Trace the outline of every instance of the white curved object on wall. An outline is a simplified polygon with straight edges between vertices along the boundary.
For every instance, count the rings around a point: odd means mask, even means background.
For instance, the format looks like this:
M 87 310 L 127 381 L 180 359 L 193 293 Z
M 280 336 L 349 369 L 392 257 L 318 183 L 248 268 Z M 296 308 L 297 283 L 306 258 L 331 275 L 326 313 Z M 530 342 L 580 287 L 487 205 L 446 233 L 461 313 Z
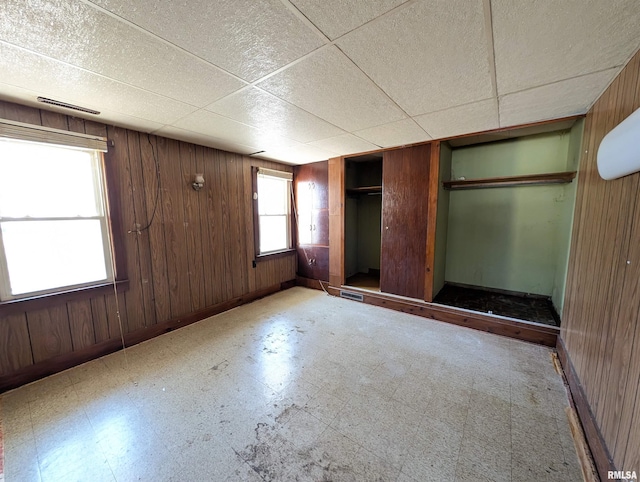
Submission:
M 640 109 L 639 108 L 605 136 L 599 147 L 597 155 L 597 163 L 598 171 L 601 177 L 606 180 L 616 179 L 631 174 L 640 170 Z

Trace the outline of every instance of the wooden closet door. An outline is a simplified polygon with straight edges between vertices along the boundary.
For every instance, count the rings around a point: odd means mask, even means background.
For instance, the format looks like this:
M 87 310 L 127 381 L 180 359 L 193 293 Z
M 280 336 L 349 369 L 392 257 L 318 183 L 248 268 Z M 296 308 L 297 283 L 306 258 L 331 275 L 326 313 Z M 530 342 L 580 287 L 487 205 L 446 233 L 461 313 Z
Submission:
M 384 152 L 383 171 L 382 221 L 381 248 L 381 277 L 380 281 L 381 291 L 414 298 L 423 299 L 425 294 L 426 242 L 429 199 L 429 179 L 431 144 L 412 147 Z

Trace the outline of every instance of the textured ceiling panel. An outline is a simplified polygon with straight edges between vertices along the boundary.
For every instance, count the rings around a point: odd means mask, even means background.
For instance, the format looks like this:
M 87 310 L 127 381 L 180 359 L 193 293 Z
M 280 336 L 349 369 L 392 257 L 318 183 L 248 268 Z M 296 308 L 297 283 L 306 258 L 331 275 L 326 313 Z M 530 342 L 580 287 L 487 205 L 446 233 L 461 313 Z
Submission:
M 166 126 L 153 133 L 161 136 L 215 148 L 227 151 L 247 155 L 259 151 L 258 147 L 229 142 L 229 141 L 211 136 L 186 130 L 171 126 Z
M 300 164 L 382 147 L 392 147 L 490 129 L 510 126 L 585 112 L 640 44 L 640 1 L 636 0 L 406 0 L 218 0 L 159 1 L 153 0 L 0 0 L 0 97 L 66 114 L 71 112 L 34 102 L 37 94 L 101 111 L 98 117 L 78 113 L 74 115 L 244 153 L 267 151 L 266 157 Z M 337 44 L 325 46 L 328 37 Z
M 415 117 L 415 121 L 427 132 L 434 138 L 440 138 L 495 129 L 499 127 L 498 110 L 496 99 L 488 99 L 486 100 L 424 115 Z
M 246 83 L 158 39 L 97 10 L 86 4 L 52 0 L 39 0 L 28 2 L 17 0 L 7 0 L 0 14 L 0 39 L 53 58 L 196 106 L 203 106 L 242 87 Z M 111 47 L 119 44 L 119 48 Z
M 207 107 L 211 111 L 274 134 L 290 138 L 304 143 L 342 134 L 344 131 L 301 109 L 257 88 L 252 87 L 243 90 L 227 97 Z
M 358 131 L 355 134 L 373 143 L 382 147 L 392 147 L 424 141 L 431 139 L 429 135 L 411 119 L 405 119 L 403 120 L 366 129 Z
M 16 48 L 0 42 L 0 71 L 2 75 L 1 82 L 21 87 L 35 92 L 39 95 L 97 110 L 105 109 L 163 124 L 169 124 L 195 110 L 192 106 L 123 84 L 69 65 Z
M 342 135 L 309 143 L 308 145 L 314 147 L 334 152 L 339 155 L 344 155 L 376 150 L 380 147 L 350 134 Z
M 196 0 L 160 3 L 154 0 L 137 0 L 134 4 L 128 0 L 93 0 L 93 2 L 216 65 L 249 81 L 255 80 L 322 46 L 322 40 L 278 0 L 224 0 L 213 2 L 206 0 Z
M 364 26 L 339 40 L 337 44 L 359 67 L 411 116 L 427 113 L 488 98 L 492 95 L 489 59 L 482 0 L 456 0 L 447 2 L 417 2 L 405 8 L 400 9 Z
M 268 150 L 265 152 L 255 157 L 279 161 L 292 164 L 304 164 L 326 160 L 332 157 L 336 157 L 335 153 L 322 149 L 303 144 L 294 147 Z
M 401 110 L 391 101 L 355 66 L 336 48 L 332 46 L 319 51 L 281 72 L 258 84 L 262 88 L 285 100 L 292 103 L 345 130 L 351 131 L 382 124 L 405 117 Z
M 540 0 L 533 2 L 529 0 L 492 0 L 496 70 L 499 95 L 513 92 L 621 65 L 640 47 L 640 2 L 636 0 L 617 0 L 613 1 L 593 0 Z
M 612 69 L 536 88 L 525 91 L 507 95 L 499 99 L 499 106 L 501 127 L 505 127 L 532 122 L 586 113 L 591 104 L 603 91 L 617 73 L 619 69 Z
M 36 100 L 40 93 L 18 87 L 0 82 L 0 99 L 25 105 L 40 109 L 46 108 L 46 110 L 111 125 L 115 125 L 147 133 L 152 132 L 164 126 L 163 125 L 143 118 L 135 117 L 101 108 L 99 116 L 58 107 L 41 103 Z
M 250 146 L 255 146 L 260 150 L 265 150 L 268 148 L 275 148 L 288 147 L 299 144 L 296 141 L 272 134 L 227 118 L 206 110 L 200 110 L 185 117 L 174 123 L 173 126 L 220 139 L 223 139 L 232 143 Z
M 370 0 L 366 1 L 358 0 L 290 0 L 294 5 L 317 27 L 329 38 L 333 40 L 338 37 L 387 12 L 398 5 L 405 3 L 408 0 Z

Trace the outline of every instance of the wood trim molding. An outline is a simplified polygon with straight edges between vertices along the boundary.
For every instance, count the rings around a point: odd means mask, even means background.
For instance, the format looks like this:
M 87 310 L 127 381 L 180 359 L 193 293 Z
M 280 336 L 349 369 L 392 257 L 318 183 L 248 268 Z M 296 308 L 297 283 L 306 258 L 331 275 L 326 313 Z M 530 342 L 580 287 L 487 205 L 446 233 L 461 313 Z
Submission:
M 64 354 L 23 368 L 10 374 L 0 377 L 0 393 L 73 367 L 80 364 L 122 349 L 122 343 L 119 337 L 77 351 Z M 188 325 L 206 318 L 267 296 L 282 290 L 295 286 L 295 279 L 252 292 L 230 300 L 211 306 L 201 310 L 132 332 L 124 334 L 125 347 L 129 347 L 184 326 Z
M 509 131 L 513 131 L 552 124 L 575 120 L 586 117 L 582 114 L 528 123 L 494 129 L 490 130 L 480 131 L 437 139 L 439 142 L 446 142 L 452 140 L 467 138 L 481 135 L 496 134 Z M 373 150 L 359 152 L 347 155 L 345 158 L 350 158 L 373 154 L 378 154 L 392 150 L 418 146 L 433 142 L 435 139 L 424 141 Z
M 313 279 L 300 276 L 296 276 L 296 285 L 312 289 L 319 290 L 323 289 L 320 281 L 316 279 Z
M 328 173 L 329 231 L 329 279 L 332 284 L 341 285 L 345 282 L 344 269 L 345 198 L 345 161 L 343 157 L 329 159 L 328 164 Z
M 127 268 L 127 255 L 125 241 L 125 235 L 122 218 L 123 214 L 118 186 L 118 179 L 122 179 L 122 173 L 118 172 L 118 164 L 114 156 L 113 140 L 109 140 L 109 150 L 103 156 L 102 164 L 106 195 L 106 208 L 111 232 L 112 254 L 114 259 L 115 271 L 114 275 L 117 280 L 128 279 Z
M 559 328 L 536 323 L 512 319 L 495 315 L 490 315 L 467 310 L 454 308 L 427 302 L 373 292 L 366 290 L 344 286 L 339 288 L 332 285 L 326 289 L 331 295 L 340 296 L 340 290 L 362 294 L 365 303 L 416 315 L 430 319 L 449 323 L 533 343 L 555 348 L 560 331 Z
M 72 301 L 85 300 L 88 298 L 111 293 L 113 295 L 114 285 L 113 281 L 96 285 L 41 295 L 31 297 L 0 302 L 0 315 L 6 316 L 40 309 L 49 308 Z M 115 289 L 120 293 L 129 290 L 129 280 L 117 280 Z
M 588 402 L 586 395 L 561 337 L 558 337 L 556 347 L 559 359 L 561 364 L 569 387 L 572 400 L 575 407 L 600 478 L 602 480 L 607 480 L 608 476 L 607 472 L 616 470 L 613 460 L 610 454 Z
M 426 248 L 425 283 L 424 294 L 424 300 L 428 302 L 432 302 L 434 295 L 435 250 L 436 242 L 437 207 L 439 187 L 438 183 L 439 179 L 440 155 L 440 141 L 434 141 L 431 146 L 431 152 L 429 166 L 428 208 L 427 221 Z

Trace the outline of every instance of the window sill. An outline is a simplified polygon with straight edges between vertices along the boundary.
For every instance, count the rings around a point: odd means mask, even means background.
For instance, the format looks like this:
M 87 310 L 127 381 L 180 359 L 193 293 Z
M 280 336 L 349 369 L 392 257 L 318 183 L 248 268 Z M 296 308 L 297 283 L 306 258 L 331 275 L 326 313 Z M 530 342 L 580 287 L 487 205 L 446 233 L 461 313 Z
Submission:
M 261 255 L 257 255 L 255 259 L 255 262 L 263 261 L 265 260 L 278 258 L 294 254 L 297 253 L 295 249 L 291 248 L 291 249 L 284 250 Z
M 42 295 L 0 302 L 0 315 L 8 315 L 42 309 L 72 301 L 83 300 L 87 300 L 93 297 L 111 293 L 113 293 L 114 287 L 113 283 L 109 282 L 86 287 Z M 116 281 L 116 289 L 118 293 L 129 290 L 129 279 Z

